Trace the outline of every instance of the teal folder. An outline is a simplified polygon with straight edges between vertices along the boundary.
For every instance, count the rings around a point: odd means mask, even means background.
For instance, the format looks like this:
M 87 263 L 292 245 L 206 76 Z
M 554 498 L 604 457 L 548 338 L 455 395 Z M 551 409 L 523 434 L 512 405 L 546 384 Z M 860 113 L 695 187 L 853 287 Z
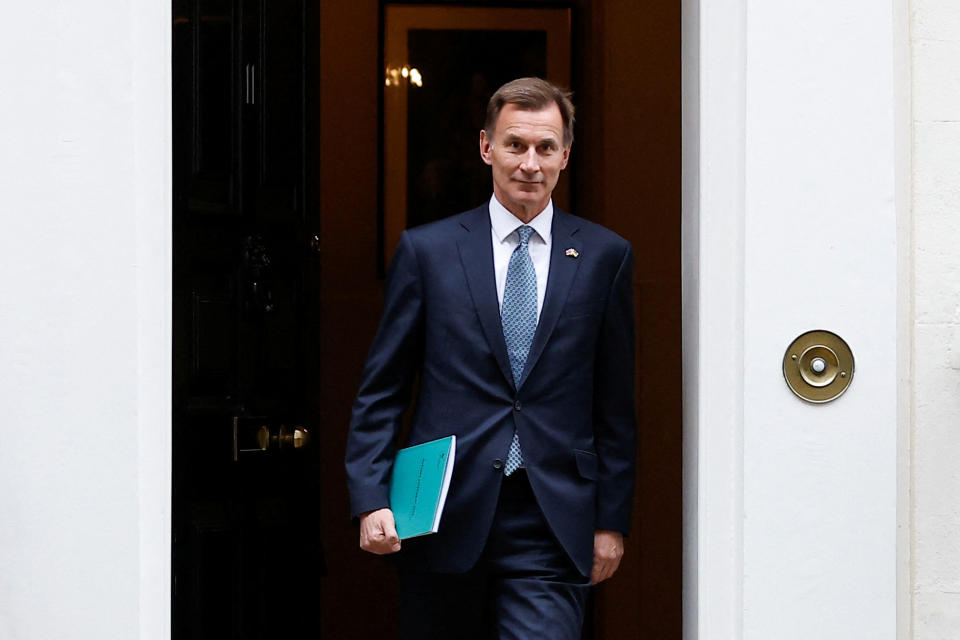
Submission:
M 438 530 L 453 470 L 456 444 L 456 436 L 450 436 L 402 449 L 397 452 L 393 467 L 390 486 L 390 505 L 393 512 L 399 537 L 403 539 L 434 533 Z

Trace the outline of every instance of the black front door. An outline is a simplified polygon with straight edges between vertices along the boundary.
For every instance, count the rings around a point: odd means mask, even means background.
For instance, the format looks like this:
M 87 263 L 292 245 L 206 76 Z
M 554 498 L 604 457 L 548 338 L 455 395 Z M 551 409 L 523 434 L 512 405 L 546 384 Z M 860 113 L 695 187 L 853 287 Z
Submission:
M 304 0 L 173 0 L 174 249 L 173 598 L 173 638 L 319 638 L 319 596 L 324 566 L 320 528 L 319 459 L 318 273 L 315 249 L 318 220 L 308 212 L 305 190 L 305 71 L 308 60 Z

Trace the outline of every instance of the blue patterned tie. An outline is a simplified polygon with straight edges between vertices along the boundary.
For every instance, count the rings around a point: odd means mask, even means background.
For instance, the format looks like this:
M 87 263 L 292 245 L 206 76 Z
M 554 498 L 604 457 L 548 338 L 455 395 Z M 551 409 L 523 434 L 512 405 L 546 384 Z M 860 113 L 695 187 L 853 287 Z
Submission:
M 537 283 L 536 274 L 528 247 L 530 237 L 534 229 L 525 225 L 518 228 L 519 243 L 510 257 L 507 273 L 501 312 L 504 335 L 515 385 L 519 386 L 522 373 L 536 329 L 537 321 Z M 504 472 L 508 476 L 523 464 L 518 435 L 515 431 L 507 456 Z

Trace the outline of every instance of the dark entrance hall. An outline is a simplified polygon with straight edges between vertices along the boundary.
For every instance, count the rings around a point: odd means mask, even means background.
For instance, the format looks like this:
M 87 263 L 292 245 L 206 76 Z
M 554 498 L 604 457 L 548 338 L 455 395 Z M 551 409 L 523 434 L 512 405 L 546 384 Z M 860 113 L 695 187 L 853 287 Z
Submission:
M 350 407 L 380 313 L 385 255 L 390 253 L 384 166 L 385 3 L 380 0 L 173 0 L 174 155 L 174 373 L 173 638 L 391 638 L 396 607 L 394 577 L 381 560 L 358 550 L 356 527 L 349 520 L 343 459 Z M 572 0 L 568 2 L 500 2 L 499 7 L 569 10 L 571 39 L 569 79 L 579 114 L 564 208 L 609 227 L 632 242 L 636 253 L 637 389 L 640 452 L 633 529 L 619 575 L 595 590 L 586 639 L 681 638 L 681 514 L 680 225 L 681 187 L 680 4 L 669 0 L 635 3 Z M 436 13 L 450 9 L 451 3 L 430 3 Z M 441 37 L 419 46 L 444 46 Z

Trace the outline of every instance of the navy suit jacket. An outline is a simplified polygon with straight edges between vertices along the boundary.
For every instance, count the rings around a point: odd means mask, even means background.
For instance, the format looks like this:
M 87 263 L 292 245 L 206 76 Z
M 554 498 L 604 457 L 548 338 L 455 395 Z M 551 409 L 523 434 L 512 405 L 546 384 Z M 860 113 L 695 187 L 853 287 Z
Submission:
M 353 515 L 389 506 L 389 478 L 403 412 L 409 404 L 413 380 L 419 374 L 419 390 L 407 446 L 454 434 L 458 437 L 454 473 L 439 533 L 404 541 L 399 559 L 436 572 L 461 572 L 472 568 L 482 552 L 494 516 L 503 475 L 501 470 L 515 428 L 518 432 L 531 487 L 551 529 L 582 574 L 590 575 L 595 528 L 628 533 L 635 481 L 634 331 L 632 287 L 633 254 L 629 242 L 603 227 L 555 209 L 548 283 L 538 326 L 519 385 L 514 386 L 501 323 L 496 287 L 488 205 L 404 232 L 389 268 L 382 321 L 366 362 L 351 421 L 345 458 Z

